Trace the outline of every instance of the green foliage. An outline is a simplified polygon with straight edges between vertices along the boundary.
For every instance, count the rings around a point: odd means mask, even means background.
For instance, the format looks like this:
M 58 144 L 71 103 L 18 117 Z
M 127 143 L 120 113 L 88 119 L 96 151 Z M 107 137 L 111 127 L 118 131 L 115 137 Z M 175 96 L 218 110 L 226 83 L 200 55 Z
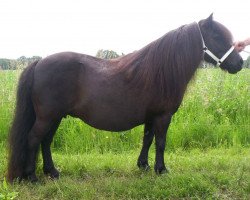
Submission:
M 2 183 L 2 185 L 0 185 L 0 200 L 11 200 L 15 199 L 18 195 L 18 192 L 13 192 L 12 189 L 11 189 L 6 181 L 5 177 Z
M 17 69 L 17 65 L 15 60 L 7 59 L 0 59 L 0 70 L 3 69 L 1 70 L 6 70 L 10 69 L 13 70 Z
M 250 68 L 250 56 L 248 56 L 247 60 L 244 61 L 243 67 L 246 68 Z
M 101 49 L 100 51 L 99 49 L 96 55 L 96 57 L 104 59 L 113 59 L 121 56 L 114 51 L 110 50 L 105 50 Z
M 19 57 L 21 58 L 15 59 L 8 59 L 0 58 L 0 71 L 1 69 L 4 70 L 10 70 L 23 69 L 29 65 L 31 63 L 37 60 L 39 60 L 42 58 L 38 56 L 35 56 L 28 58 L 24 56 Z

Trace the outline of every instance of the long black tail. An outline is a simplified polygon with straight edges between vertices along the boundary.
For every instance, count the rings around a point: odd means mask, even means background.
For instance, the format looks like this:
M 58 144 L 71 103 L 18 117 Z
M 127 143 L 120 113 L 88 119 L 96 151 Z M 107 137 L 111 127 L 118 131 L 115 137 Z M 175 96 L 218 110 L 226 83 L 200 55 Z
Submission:
M 31 97 L 32 88 L 33 84 L 34 72 L 35 67 L 38 62 L 37 60 L 31 64 L 23 71 L 19 80 L 18 88 L 17 93 L 16 106 L 14 119 L 9 134 L 9 157 L 8 170 L 7 179 L 11 182 L 16 178 L 22 179 L 23 174 L 27 156 L 27 150 L 28 134 L 32 127 L 34 123 L 36 118 Z

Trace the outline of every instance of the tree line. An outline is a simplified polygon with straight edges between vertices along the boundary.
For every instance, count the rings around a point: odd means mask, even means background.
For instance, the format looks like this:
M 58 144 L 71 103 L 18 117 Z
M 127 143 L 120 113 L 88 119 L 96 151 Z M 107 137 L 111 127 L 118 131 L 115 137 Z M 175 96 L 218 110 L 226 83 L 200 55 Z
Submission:
M 16 59 L 10 59 L 0 58 L 0 70 L 12 70 L 23 69 L 31 63 L 35 61 L 35 60 L 39 60 L 43 58 L 39 56 L 28 57 L 22 56 L 20 58 Z M 112 59 L 117 58 L 124 55 L 123 53 L 120 55 L 116 52 L 112 50 L 105 50 L 101 49 L 97 51 L 96 57 L 104 59 Z M 247 59 L 247 60 L 244 61 L 243 68 L 250 68 L 250 55 Z M 212 67 L 208 64 L 205 64 L 200 67 Z
M 23 69 L 31 63 L 37 60 L 39 60 L 43 58 L 39 56 L 28 57 L 22 56 L 20 58 L 16 59 L 12 59 L 0 58 L 0 70 L 12 70 Z

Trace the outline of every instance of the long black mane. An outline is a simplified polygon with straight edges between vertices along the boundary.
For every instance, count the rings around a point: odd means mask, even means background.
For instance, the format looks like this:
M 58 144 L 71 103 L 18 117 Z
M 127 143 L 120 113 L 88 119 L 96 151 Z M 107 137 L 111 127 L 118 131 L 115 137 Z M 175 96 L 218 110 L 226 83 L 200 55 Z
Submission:
M 202 44 L 198 27 L 198 24 L 194 22 L 190 24 L 182 26 L 169 32 L 160 38 L 152 42 L 140 50 L 127 55 L 118 59 L 119 63 L 117 68 L 115 71 L 119 73 L 125 74 L 129 81 L 129 84 L 134 87 L 136 86 L 142 89 L 149 89 L 151 88 L 156 89 L 165 96 L 172 96 L 181 91 L 183 91 L 183 89 L 194 74 L 195 71 L 202 59 L 203 54 L 202 49 Z

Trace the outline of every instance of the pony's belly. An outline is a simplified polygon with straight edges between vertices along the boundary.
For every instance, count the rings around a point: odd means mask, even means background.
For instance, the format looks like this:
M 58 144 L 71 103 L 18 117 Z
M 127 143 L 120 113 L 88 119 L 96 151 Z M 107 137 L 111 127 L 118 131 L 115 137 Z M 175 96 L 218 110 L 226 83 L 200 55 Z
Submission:
M 125 116 L 121 114 L 119 115 L 120 114 L 117 115 L 113 113 L 108 115 L 99 114 L 92 113 L 91 116 L 84 115 L 78 116 L 76 116 L 84 121 L 84 122 L 93 127 L 101 130 L 112 131 L 125 131 L 133 128 L 144 123 L 144 119 L 139 117 L 136 117 L 136 115 L 130 117 L 126 115 Z
M 110 131 L 114 131 L 116 132 L 129 130 L 137 126 L 142 124 L 142 122 L 140 123 L 130 123 L 132 124 L 125 123 L 127 124 L 123 123 L 122 124 L 118 123 L 106 122 L 101 123 L 103 122 L 84 122 L 91 126 L 100 130 Z

